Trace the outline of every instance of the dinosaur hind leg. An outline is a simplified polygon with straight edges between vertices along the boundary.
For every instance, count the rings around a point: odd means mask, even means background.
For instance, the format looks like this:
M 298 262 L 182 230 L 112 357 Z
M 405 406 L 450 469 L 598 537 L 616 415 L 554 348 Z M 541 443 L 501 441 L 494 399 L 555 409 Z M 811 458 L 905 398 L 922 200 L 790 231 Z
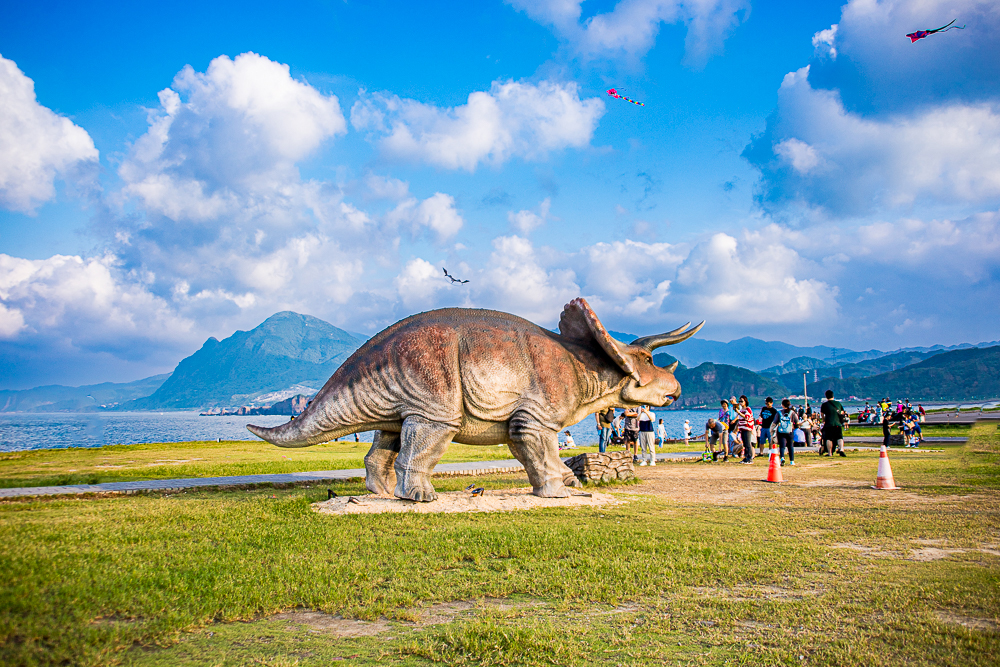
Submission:
M 580 486 L 579 482 L 571 471 L 558 456 L 558 447 L 557 432 L 545 427 L 536 419 L 526 412 L 516 412 L 511 418 L 509 427 L 511 451 L 524 466 L 533 489 L 533 494 L 540 497 L 567 497 L 569 493 L 565 486 Z
M 434 467 L 458 431 L 456 427 L 438 422 L 433 422 L 418 416 L 410 416 L 404 420 L 401 434 L 401 444 L 400 451 L 394 463 L 396 478 L 395 497 L 424 502 L 433 501 L 438 497 L 429 479 Z
M 366 487 L 373 493 L 384 495 L 392 495 L 396 482 L 396 475 L 393 465 L 400 450 L 401 437 L 399 432 L 389 432 L 380 430 L 375 433 L 372 446 L 364 460 L 366 472 Z

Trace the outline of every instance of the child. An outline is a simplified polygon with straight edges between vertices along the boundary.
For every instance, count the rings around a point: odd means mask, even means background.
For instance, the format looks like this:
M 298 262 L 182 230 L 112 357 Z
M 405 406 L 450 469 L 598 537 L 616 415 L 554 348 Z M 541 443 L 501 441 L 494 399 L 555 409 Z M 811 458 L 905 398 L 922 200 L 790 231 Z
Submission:
M 575 442 L 569 430 L 565 430 L 565 437 L 566 435 L 564 446 L 565 449 L 575 449 L 576 447 Z

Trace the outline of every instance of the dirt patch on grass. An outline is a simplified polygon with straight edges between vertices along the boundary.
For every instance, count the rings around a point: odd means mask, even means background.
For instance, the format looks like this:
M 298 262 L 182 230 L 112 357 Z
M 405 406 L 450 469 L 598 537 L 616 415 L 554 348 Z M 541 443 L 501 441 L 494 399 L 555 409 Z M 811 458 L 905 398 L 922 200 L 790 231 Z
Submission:
M 833 548 L 842 549 L 846 549 L 856 551 L 867 557 L 878 558 L 901 558 L 902 554 L 897 552 L 884 550 L 874 547 L 852 543 L 839 543 L 831 545 Z
M 546 606 L 544 601 L 536 600 L 512 600 L 494 598 L 472 601 L 468 600 L 437 603 L 423 607 L 408 610 L 415 615 L 415 626 L 428 626 L 448 623 L 458 617 L 472 615 L 478 610 L 487 609 L 496 609 L 506 611 L 523 608 Z
M 534 496 L 529 488 L 488 490 L 478 497 L 467 491 L 460 491 L 439 493 L 436 501 L 422 503 L 377 495 L 341 497 L 312 504 L 313 510 L 320 513 L 337 515 L 350 514 L 413 513 L 466 513 L 512 511 L 554 507 L 595 507 L 621 504 L 625 502 L 609 494 L 571 489 L 571 495 L 566 498 L 541 498 Z
M 936 611 L 935 616 L 940 622 L 950 625 L 958 625 L 969 629 L 993 632 L 1000 631 L 1000 625 L 995 620 L 984 618 L 968 616 L 949 611 Z
M 920 562 L 931 562 L 946 559 L 956 554 L 973 553 L 984 553 L 992 555 L 1000 555 L 1000 553 L 990 548 L 995 545 L 982 545 L 978 548 L 973 547 L 965 548 L 945 548 L 946 539 L 931 539 L 915 538 L 910 541 L 922 546 L 910 550 L 908 555 L 901 552 L 886 550 L 882 548 L 853 543 L 843 543 L 833 544 L 832 548 L 854 550 L 867 557 L 903 559 Z
M 373 621 L 360 620 L 308 609 L 297 609 L 287 611 L 268 617 L 267 621 L 284 621 L 306 627 L 311 631 L 322 633 L 344 638 L 377 636 L 394 630 L 416 629 L 449 623 L 459 618 L 472 616 L 483 609 L 512 610 L 521 608 L 546 606 L 544 602 L 537 600 L 513 600 L 493 598 L 479 600 L 462 600 L 437 603 L 421 607 L 403 610 L 401 615 L 413 619 L 404 621 L 393 621 L 384 617 Z
M 823 588 L 797 589 L 766 585 L 764 586 L 744 586 L 732 588 L 722 588 L 696 587 L 692 589 L 699 596 L 734 602 L 767 600 L 772 601 L 795 601 L 818 595 L 823 592 Z
M 304 610 L 296 610 L 282 613 L 270 617 L 270 620 L 281 621 L 286 621 L 307 627 L 312 630 L 342 637 L 361 637 L 378 635 L 390 629 L 390 625 L 387 620 L 367 621 L 345 618 L 339 615 L 331 615 L 320 611 Z
M 944 559 L 949 557 L 953 554 L 966 553 L 965 549 L 946 549 L 935 547 L 926 547 L 913 550 L 909 558 L 911 560 L 922 562 L 927 562 Z

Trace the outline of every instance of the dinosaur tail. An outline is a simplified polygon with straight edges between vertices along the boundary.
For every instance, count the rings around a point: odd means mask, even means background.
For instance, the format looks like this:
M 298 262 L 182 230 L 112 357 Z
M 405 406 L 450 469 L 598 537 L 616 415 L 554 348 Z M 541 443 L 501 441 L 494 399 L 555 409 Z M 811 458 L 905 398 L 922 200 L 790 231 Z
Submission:
M 274 445 L 287 448 L 305 447 L 329 441 L 364 429 L 353 425 L 328 427 L 320 423 L 316 412 L 307 410 L 300 415 L 287 423 L 271 428 L 264 427 L 248 424 L 247 429 L 253 434 Z

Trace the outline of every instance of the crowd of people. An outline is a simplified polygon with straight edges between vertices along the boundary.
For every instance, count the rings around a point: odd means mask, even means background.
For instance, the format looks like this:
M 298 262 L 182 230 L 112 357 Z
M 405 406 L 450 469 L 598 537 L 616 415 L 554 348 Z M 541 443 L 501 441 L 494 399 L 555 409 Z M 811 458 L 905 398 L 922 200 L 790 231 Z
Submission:
M 914 408 L 908 399 L 898 400 L 894 406 L 888 398 L 884 398 L 873 407 L 867 401 L 859 416 L 859 423 L 881 424 L 883 432 L 883 444 L 889 446 L 891 439 L 891 429 L 895 426 L 903 437 L 905 447 L 916 448 L 923 439 L 922 429 L 920 425 L 925 419 L 926 413 L 923 406 L 919 404 Z
M 751 465 L 757 452 L 777 446 L 780 464 L 785 466 L 787 457 L 788 465 L 794 465 L 795 447 L 809 447 L 816 443 L 820 454 L 826 456 L 846 456 L 843 447 L 843 431 L 849 424 L 849 416 L 841 403 L 833 398 L 833 391 L 827 391 L 825 400 L 817 413 L 809 406 L 794 408 L 787 398 L 782 400 L 780 407 L 775 407 L 772 397 L 766 398 L 756 415 L 746 396 L 721 400 L 718 415 L 709 419 L 705 426 L 705 453 L 710 459 L 728 461 L 730 457 L 740 457 L 744 464 Z
M 600 452 L 606 452 L 608 447 L 616 444 L 632 450 L 633 460 L 641 466 L 656 466 L 655 449 L 666 441 L 666 429 L 662 418 L 658 419 L 650 406 L 644 405 L 637 408 L 629 408 L 618 414 L 613 407 L 595 414 L 598 433 L 598 447 Z
M 817 411 L 810 405 L 794 407 L 787 397 L 777 407 L 771 397 L 764 399 L 764 405 L 755 410 L 746 395 L 721 400 L 718 414 L 706 421 L 704 432 L 704 459 L 714 461 L 738 457 L 743 464 L 752 465 L 756 455 L 767 449 L 777 448 L 780 465 L 795 465 L 795 448 L 815 447 L 820 456 L 846 456 L 844 449 L 844 430 L 850 426 L 851 417 L 829 389 Z M 668 440 L 663 420 L 658 418 L 648 405 L 617 411 L 613 408 L 595 414 L 599 452 L 606 452 L 609 446 L 619 445 L 632 452 L 634 461 L 641 466 L 656 466 L 655 450 Z M 911 406 L 908 400 L 900 400 L 894 405 L 886 398 L 872 406 L 869 402 L 858 412 L 857 423 L 882 425 L 885 445 L 889 444 L 893 427 L 903 434 L 906 447 L 916 447 L 923 440 L 920 424 L 924 419 L 925 411 L 921 405 Z M 683 437 L 686 445 L 692 438 L 693 433 L 689 420 L 685 420 Z M 566 430 L 566 442 L 561 448 L 576 448 L 572 436 Z
M 926 413 L 923 406 L 919 404 L 914 408 L 908 399 L 897 400 L 894 408 L 889 398 L 883 398 L 873 406 L 867 400 L 863 409 L 858 412 L 858 423 L 867 424 L 881 424 L 887 415 L 891 417 L 900 414 L 911 415 L 920 422 L 924 420 Z

